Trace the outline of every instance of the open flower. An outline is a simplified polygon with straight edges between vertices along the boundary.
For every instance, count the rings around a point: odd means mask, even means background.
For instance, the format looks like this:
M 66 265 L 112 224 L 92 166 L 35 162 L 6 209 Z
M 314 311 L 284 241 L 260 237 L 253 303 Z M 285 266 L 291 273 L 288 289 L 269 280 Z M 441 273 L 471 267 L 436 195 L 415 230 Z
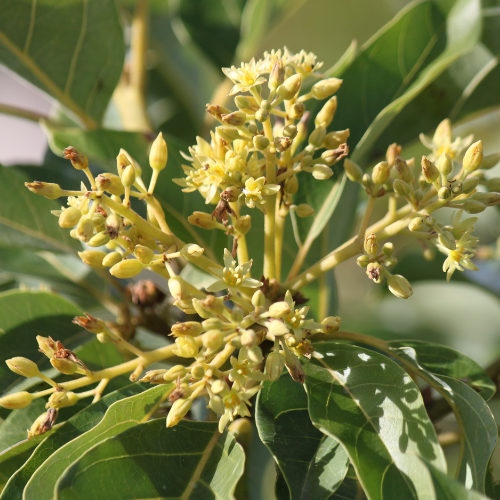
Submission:
M 256 64 L 255 59 L 254 58 L 248 63 L 241 63 L 241 68 L 236 68 L 235 66 L 231 66 L 231 68 L 221 68 L 225 75 L 233 81 L 234 85 L 228 95 L 233 95 L 242 92 L 247 92 L 251 88 L 255 86 L 260 85 L 266 82 L 265 78 L 260 76 L 261 72 L 260 66 Z
M 224 411 L 219 421 L 219 432 L 223 432 L 223 431 L 229 422 L 234 420 L 234 417 L 238 415 L 243 417 L 247 416 L 251 416 L 248 406 L 251 406 L 249 399 L 255 395 L 262 387 L 260 384 L 250 389 L 240 392 L 233 386 L 231 390 L 221 393 Z
M 255 204 L 262 205 L 266 202 L 263 196 L 267 196 L 275 194 L 279 191 L 280 187 L 279 185 L 269 184 L 265 185 L 266 177 L 261 177 L 257 179 L 250 177 L 246 181 L 242 192 L 245 198 L 245 203 L 249 208 L 253 208 L 257 205 Z
M 453 141 L 451 122 L 449 119 L 444 119 L 438 126 L 432 138 L 422 133 L 419 137 L 424 146 L 432 150 L 432 155 L 428 155 L 428 158 L 433 161 L 437 160 L 443 153 L 446 153 L 453 159 L 460 155 L 472 142 L 473 138 L 472 134 L 463 139 L 458 137 Z
M 297 72 L 302 74 L 304 78 L 310 75 L 314 75 L 316 71 L 320 69 L 323 65 L 323 62 L 317 62 L 317 57 L 313 52 L 308 53 L 302 49 L 297 55 L 293 55 L 286 50 L 288 57 L 287 64 L 293 67 Z M 322 76 L 317 74 L 314 76 Z
M 253 261 L 251 260 L 241 265 L 237 265 L 230 252 L 226 248 L 224 251 L 224 262 L 225 266 L 222 270 L 214 268 L 210 268 L 211 271 L 221 278 L 207 288 L 207 291 L 211 292 L 215 292 L 228 289 L 231 294 L 236 294 L 239 287 L 257 288 L 263 285 L 260 281 L 250 278 L 245 277 L 248 273 L 252 265 Z

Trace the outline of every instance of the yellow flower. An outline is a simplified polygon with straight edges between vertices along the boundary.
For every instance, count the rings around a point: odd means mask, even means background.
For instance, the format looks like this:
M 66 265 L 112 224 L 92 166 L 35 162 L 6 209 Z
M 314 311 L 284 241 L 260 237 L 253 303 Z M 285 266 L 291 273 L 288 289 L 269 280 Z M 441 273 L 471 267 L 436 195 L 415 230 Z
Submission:
M 239 287 L 259 288 L 263 284 L 259 281 L 251 278 L 245 278 L 251 268 L 253 261 L 251 260 L 242 265 L 237 265 L 230 252 L 226 248 L 224 251 L 224 262 L 225 266 L 222 270 L 214 268 L 209 269 L 220 278 L 207 288 L 207 291 L 211 292 L 215 292 L 228 289 L 231 294 L 236 294 Z
M 233 95 L 242 92 L 247 92 L 251 88 L 266 82 L 266 79 L 260 76 L 261 72 L 261 68 L 256 63 L 254 58 L 248 63 L 241 63 L 241 68 L 236 68 L 235 66 L 231 66 L 231 68 L 221 68 L 225 75 L 233 81 L 234 85 L 228 95 Z
M 249 208 L 253 208 L 258 204 L 263 205 L 265 202 L 264 196 L 275 194 L 279 191 L 280 187 L 279 185 L 269 184 L 265 185 L 266 177 L 261 177 L 257 179 L 251 177 L 246 180 L 244 189 L 243 190 L 243 194 L 245 197 L 245 203 Z
M 447 153 L 449 157 L 453 159 L 460 155 L 472 142 L 473 138 L 472 134 L 463 139 L 458 137 L 453 141 L 451 122 L 449 119 L 444 119 L 438 126 L 432 138 L 422 133 L 419 136 L 422 143 L 428 148 L 432 150 L 432 154 L 427 157 L 432 161 L 436 161 L 443 153 Z
M 229 421 L 233 421 L 235 416 L 239 415 L 243 417 L 251 415 L 247 407 L 252 405 L 248 400 L 259 391 L 263 387 L 259 385 L 247 390 L 239 392 L 238 390 L 233 387 L 230 391 L 223 391 L 221 394 L 224 412 L 221 417 L 219 423 L 219 432 L 223 432 Z
M 317 62 L 317 57 L 313 52 L 308 53 L 302 49 L 297 55 L 293 55 L 286 50 L 288 57 L 287 64 L 293 67 L 297 72 L 302 74 L 304 78 L 308 76 L 313 75 L 318 77 L 322 75 L 320 75 L 315 72 L 323 66 L 323 62 Z

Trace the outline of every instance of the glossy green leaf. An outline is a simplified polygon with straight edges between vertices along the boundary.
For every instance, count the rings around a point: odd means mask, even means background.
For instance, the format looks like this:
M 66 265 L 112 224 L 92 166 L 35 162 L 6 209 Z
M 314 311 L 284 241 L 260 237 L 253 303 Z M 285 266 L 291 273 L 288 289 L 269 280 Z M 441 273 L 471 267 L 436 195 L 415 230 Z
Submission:
M 456 373 L 459 369 L 460 363 L 456 362 L 455 369 L 446 366 L 446 359 L 443 354 L 443 364 L 440 363 L 439 349 L 434 353 L 437 359 L 430 354 L 431 345 L 410 342 L 408 346 L 396 347 L 392 349 L 397 355 L 404 362 L 417 369 L 422 378 L 442 395 L 450 405 L 458 422 L 462 435 L 460 460 L 456 475 L 459 481 L 469 489 L 473 488 L 481 492 L 485 492 L 485 479 L 490 459 L 496 445 L 498 432 L 496 423 L 490 409 L 482 397 L 472 388 L 465 383 L 443 373 Z M 467 368 L 472 365 L 464 355 L 462 361 L 465 366 L 462 372 L 471 372 Z M 479 372 L 479 385 L 484 375 Z M 422 362 L 420 350 L 422 350 Z M 453 354 L 449 351 L 448 356 Z M 491 387 L 486 389 L 492 391 Z
M 457 379 L 473 388 L 486 402 L 496 393 L 496 386 L 480 365 L 466 355 L 446 346 L 429 342 L 417 341 L 411 340 L 409 341 L 393 341 L 388 343 L 393 348 L 398 349 L 411 348 L 417 356 L 420 367 L 437 375 L 441 375 Z
M 47 250 L 63 252 L 75 252 L 81 248 L 81 244 L 69 236 L 68 230 L 63 230 L 58 226 L 57 219 L 50 212 L 61 208 L 61 204 L 56 201 L 47 199 L 32 193 L 24 186 L 25 182 L 36 180 L 27 178 L 12 167 L 0 167 L 0 230 L 2 234 L 0 246 L 27 249 Z
M 152 412 L 173 388 L 173 384 L 157 386 L 142 393 L 116 402 L 109 408 L 101 421 L 95 427 L 61 447 L 44 462 L 42 466 L 38 468 L 26 486 L 23 495 L 23 500 L 52 500 L 55 483 L 68 466 L 77 460 L 89 449 L 101 442 L 147 420 Z
M 123 34 L 115 2 L 111 0 L 74 0 L 66 2 L 54 2 L 50 0 L 6 0 L 0 4 L 0 61 L 21 76 L 57 99 L 88 127 L 94 127 L 100 122 L 122 71 L 124 56 Z
M 9 391 L 12 387 L 25 379 L 9 370 L 3 361 L 16 356 L 22 356 L 30 359 L 38 364 L 41 370 L 50 367 L 49 359 L 39 351 L 36 339 L 37 334 L 46 337 L 51 336 L 55 339 L 60 341 L 67 347 L 71 349 L 90 338 L 90 333 L 71 323 L 74 316 L 81 314 L 81 310 L 73 304 L 56 295 L 45 292 L 17 291 L 8 291 L 0 294 L 0 392 Z
M 435 490 L 435 496 L 436 500 L 487 500 L 487 498 L 481 494 L 472 490 L 468 490 L 459 483 L 435 467 L 428 463 L 426 464 L 431 475 Z
M 218 434 L 217 423 L 182 421 L 175 427 L 166 428 L 165 419 L 157 419 L 137 426 L 103 442 L 90 450 L 74 464 L 69 467 L 57 483 L 55 500 L 90 500 L 102 498 L 102 492 L 107 491 L 107 500 L 121 500 L 142 498 L 207 500 L 212 499 L 231 500 L 237 482 L 243 471 L 244 453 L 230 433 Z M 109 476 L 114 478 L 114 487 L 109 489 Z
M 11 500 L 15 498 L 21 498 L 24 488 L 31 477 L 40 466 L 57 450 L 67 443 L 96 426 L 101 420 L 109 407 L 115 402 L 120 400 L 140 393 L 149 388 L 148 384 L 137 383 L 130 384 L 105 396 L 98 402 L 90 405 L 72 417 L 55 430 L 49 435 L 44 436 L 44 440 L 39 445 L 24 465 L 11 477 L 0 496 L 0 500 Z
M 338 440 L 345 448 L 366 494 L 372 500 L 387 498 L 400 498 L 411 499 L 432 498 L 433 485 L 430 476 L 419 457 L 423 457 L 441 470 L 446 470 L 445 460 L 433 426 L 426 413 L 420 392 L 410 377 L 396 364 L 383 355 L 351 345 L 326 342 L 316 344 L 317 356 L 304 365 L 307 377 L 305 384 L 308 397 L 309 411 L 313 424 L 326 434 Z
M 322 433 L 312 425 L 307 408 L 307 397 L 302 385 L 295 382 L 287 373 L 273 383 L 267 382 L 259 393 L 256 405 L 256 422 L 260 437 L 272 453 L 290 490 L 287 496 L 279 496 L 279 500 L 286 498 L 293 500 L 308 499 L 327 500 L 343 481 L 348 467 L 348 455 L 337 440 Z

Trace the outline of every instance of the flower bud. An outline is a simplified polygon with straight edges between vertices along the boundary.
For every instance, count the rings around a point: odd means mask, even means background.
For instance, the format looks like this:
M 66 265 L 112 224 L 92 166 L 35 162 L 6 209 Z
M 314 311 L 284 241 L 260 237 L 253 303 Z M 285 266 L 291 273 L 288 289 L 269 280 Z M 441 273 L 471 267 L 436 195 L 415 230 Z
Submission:
M 90 332 L 95 334 L 103 332 L 107 329 L 106 325 L 104 321 L 98 318 L 96 318 L 86 313 L 85 312 L 85 316 L 78 316 L 73 319 L 72 323 L 76 324 L 81 327 L 84 328 Z
M 289 314 L 291 311 L 290 307 L 288 303 L 284 301 L 280 301 L 280 302 L 273 303 L 269 308 L 267 315 L 273 318 L 280 318 L 285 316 Z
M 67 396 L 67 392 L 65 389 L 59 390 L 55 389 L 57 390 L 50 396 L 47 405 L 46 403 L 46 408 L 52 408 L 59 409 L 68 406 L 69 400 Z
M 361 182 L 363 174 L 363 172 L 361 168 L 356 164 L 347 158 L 344 161 L 344 167 L 346 174 L 349 179 L 350 180 L 354 182 Z
M 214 380 L 212 384 L 211 389 L 214 394 L 219 394 L 225 392 L 229 390 L 227 384 L 224 380 L 216 379 L 218 380 Z
M 5 361 L 10 370 L 17 374 L 28 378 L 37 377 L 40 373 L 37 364 L 30 360 L 26 358 L 22 357 L 15 357 Z
M 238 130 L 229 126 L 221 126 L 216 128 L 216 131 L 219 136 L 223 139 L 228 142 L 231 142 L 239 137 L 239 133 Z
M 288 125 L 283 128 L 283 136 L 289 138 L 293 140 L 296 136 L 298 132 L 297 127 L 294 125 Z
M 86 250 L 78 253 L 79 256 L 84 263 L 90 266 L 98 268 L 104 268 L 103 261 L 104 258 L 107 254 L 104 252 L 96 250 Z
M 191 408 L 192 404 L 192 400 L 182 398 L 175 401 L 172 406 L 167 416 L 166 424 L 167 428 L 177 425 L 188 412 Z
M 136 173 L 134 165 L 130 165 L 125 168 L 123 172 L 122 171 L 121 179 L 123 186 L 127 187 L 131 187 L 134 183 L 136 178 Z
M 311 93 L 314 98 L 318 100 L 322 100 L 327 98 L 336 93 L 342 84 L 343 80 L 336 78 L 329 78 L 327 79 L 318 81 L 317 83 L 312 86 Z
M 154 251 L 147 247 L 142 245 L 136 245 L 134 249 L 134 253 L 135 257 L 139 260 L 139 262 L 145 265 L 148 265 L 153 259 L 155 255 Z
M 367 254 L 375 256 L 379 253 L 379 246 L 376 235 L 373 232 L 365 237 L 364 246 L 365 251 Z
M 453 168 L 453 164 L 451 159 L 449 155 L 445 152 L 438 158 L 437 163 L 437 167 L 439 171 L 442 175 L 447 176 L 452 172 Z
M 268 325 L 268 332 L 276 337 L 278 337 L 286 334 L 290 332 L 288 328 L 282 321 L 278 320 L 273 320 L 275 321 L 271 321 Z
M 284 188 L 284 192 L 289 195 L 294 195 L 298 190 L 298 181 L 297 177 L 295 175 L 288 177 L 285 182 Z
M 463 159 L 463 167 L 467 172 L 471 172 L 475 171 L 480 167 L 484 157 L 483 150 L 482 141 L 477 141 L 468 148 Z
M 49 337 L 43 337 L 39 335 L 36 338 L 39 348 L 40 351 L 44 353 L 47 357 L 51 358 L 56 351 L 58 350 L 54 341 Z
M 172 352 L 177 356 L 185 358 L 193 358 L 197 356 L 198 352 L 198 347 L 194 337 L 185 336 L 183 337 L 177 337 L 175 343 L 176 345 Z
M 486 156 L 485 155 L 481 164 L 481 169 L 484 170 L 488 170 L 497 165 L 500 160 L 500 153 L 495 153 Z
M 245 216 L 240 216 L 234 223 L 233 225 L 235 230 L 239 233 L 243 235 L 247 234 L 249 231 L 251 227 L 251 216 L 249 215 L 243 215 Z
M 149 157 L 149 163 L 152 169 L 155 170 L 160 171 L 165 168 L 168 158 L 168 148 L 161 131 L 153 142 L 151 146 Z
M 454 237 L 453 234 L 448 231 L 442 231 L 438 236 L 438 240 L 441 245 L 450 250 L 455 250 L 456 248 L 456 242 Z
M 123 226 L 121 217 L 114 214 L 112 214 L 107 217 L 105 222 L 106 232 L 109 236 L 111 240 L 118 238 L 119 233 Z
M 371 177 L 368 173 L 364 173 L 362 178 L 361 181 L 361 183 L 365 188 L 370 189 L 373 187 L 373 183 Z
M 252 299 L 252 305 L 255 307 L 260 307 L 264 306 L 265 302 L 265 296 L 263 292 L 260 290 L 258 290 L 253 294 Z
M 111 173 L 104 173 L 97 176 L 96 181 L 96 187 L 100 190 L 106 191 L 114 195 L 118 196 L 122 196 L 124 193 L 124 187 L 121 180 L 119 176 Z
M 321 329 L 323 333 L 333 333 L 339 330 L 341 322 L 342 321 L 340 317 L 325 317 L 321 323 L 323 325 L 322 329 Z
M 182 365 L 176 365 L 172 367 L 167 371 L 166 372 L 163 377 L 166 382 L 171 382 L 177 380 L 178 378 L 182 378 L 186 375 L 187 371 L 186 367 Z
M 70 159 L 72 164 L 75 169 L 80 170 L 86 169 L 88 166 L 88 161 L 87 157 L 83 154 L 79 152 L 73 147 L 69 146 L 63 150 L 64 156 L 62 156 L 66 159 Z
M 398 178 L 408 183 L 412 183 L 414 176 L 412 170 L 408 164 L 405 160 L 398 156 L 395 159 L 395 166 L 397 173 Z
M 400 179 L 395 179 L 393 185 L 394 192 L 398 195 L 403 197 L 409 195 L 410 191 L 410 187 L 409 184 L 404 181 Z
M 236 105 L 239 109 L 248 109 L 250 104 L 248 98 L 244 96 L 236 96 L 234 100 Z
M 278 59 L 275 63 L 273 67 L 269 76 L 268 82 L 268 86 L 271 91 L 272 92 L 277 90 L 279 86 L 283 84 L 285 76 L 285 72 L 282 60 Z
M 110 238 L 106 231 L 102 231 L 91 237 L 87 243 L 89 246 L 94 247 L 101 247 L 107 244 L 110 240 Z
M 223 401 L 221 397 L 217 395 L 214 395 L 210 398 L 208 406 L 212 411 L 218 415 L 222 415 L 224 412 L 225 407 Z
M 310 134 L 309 139 L 309 143 L 310 145 L 316 147 L 314 148 L 319 148 L 322 146 L 324 139 L 326 135 L 326 130 L 325 126 L 320 125 Z
M 305 374 L 304 370 L 301 365 L 299 359 L 287 348 L 285 351 L 285 363 L 288 371 L 293 380 L 297 382 L 304 383 L 305 379 Z
M 70 375 L 74 374 L 78 368 L 78 364 L 70 359 L 64 358 L 51 358 L 50 361 L 53 367 L 63 374 Z
M 58 222 L 60 227 L 68 229 L 74 227 L 78 223 L 82 216 L 81 211 L 75 207 L 69 207 L 64 209 L 59 217 L 59 221 Z
M 188 221 L 191 225 L 205 229 L 215 229 L 218 225 L 217 221 L 209 214 L 202 212 L 195 211 L 192 215 L 188 216 Z
M 245 125 L 245 124 L 247 117 L 246 113 L 242 111 L 238 111 L 227 114 L 222 114 L 221 117 L 222 120 L 225 124 L 233 126 L 241 126 Z
M 261 109 L 260 109 L 255 112 L 255 119 L 260 122 L 263 123 L 269 118 L 269 112 L 265 110 Z
M 323 148 L 330 149 L 334 150 L 338 148 L 342 144 L 346 143 L 350 135 L 350 129 L 345 129 L 347 130 L 335 131 L 331 132 L 326 135 L 323 144 Z
M 112 267 L 120 262 L 121 262 L 123 257 L 121 253 L 117 252 L 110 252 L 103 258 L 102 265 L 105 267 Z
M 298 216 L 302 218 L 308 217 L 314 215 L 315 211 L 312 207 L 307 204 L 301 204 L 297 206 L 293 205 L 292 204 L 291 210 L 293 210 L 297 215 Z
M 494 206 L 499 204 L 500 202 L 500 193 L 496 192 L 479 192 L 481 193 L 476 193 L 471 196 L 471 199 L 478 201 L 486 205 L 487 206 Z
M 391 275 L 387 281 L 389 290 L 393 293 L 396 297 L 406 299 L 412 296 L 413 292 L 410 284 L 407 279 L 400 275 Z
M 428 160 L 426 156 L 422 156 L 421 167 L 422 165 L 422 174 L 427 183 L 431 184 L 437 180 L 440 176 L 440 172 L 436 166 L 429 160 Z
M 463 183 L 463 189 L 461 193 L 466 194 L 470 193 L 475 190 L 479 183 L 479 178 L 475 177 L 468 177 Z
M 485 204 L 475 200 L 468 200 L 463 204 L 463 208 L 466 212 L 470 214 L 474 214 L 483 212 L 486 208 Z
M 315 119 L 315 126 L 323 125 L 324 127 L 328 127 L 332 121 L 334 117 L 337 107 L 337 97 L 335 96 L 329 99 L 324 105 L 323 107 L 317 115 Z
M 394 246 L 392 242 L 387 242 L 383 245 L 382 249 L 382 253 L 386 256 L 389 256 L 393 254 L 394 250 Z
M 49 199 L 55 199 L 59 198 L 62 194 L 62 190 L 58 184 L 36 181 L 29 183 L 25 183 L 25 186 L 32 192 L 36 194 L 41 195 Z
M 191 368 L 191 375 L 194 379 L 198 380 L 202 379 L 205 375 L 205 373 L 206 369 L 204 365 L 200 363 L 195 363 Z
M 333 176 L 333 172 L 331 168 L 326 165 L 318 164 L 312 168 L 312 175 L 315 179 L 320 180 L 325 180 Z
M 296 120 L 300 120 L 304 114 L 306 109 L 304 103 L 294 103 L 291 107 L 291 108 L 288 114 L 290 118 Z
M 9 409 L 21 409 L 27 407 L 33 401 L 33 396 L 29 393 L 25 391 L 22 391 L 17 393 L 11 394 L 0 398 L 0 406 Z
M 206 109 L 206 111 L 217 119 L 217 120 L 221 121 L 222 114 L 227 114 L 231 113 L 231 110 L 223 106 L 219 105 L 213 105 L 207 104 Z
M 425 216 L 424 218 L 424 222 L 427 226 L 432 227 L 436 224 L 436 221 L 434 217 L 430 216 Z
M 384 161 L 379 163 L 373 168 L 372 173 L 372 179 L 373 183 L 377 185 L 381 185 L 385 184 L 388 180 L 390 176 L 390 168 L 388 162 Z
M 91 219 L 86 216 L 81 218 L 77 226 L 76 231 L 76 236 L 80 241 L 85 242 L 89 241 L 93 237 L 94 225 Z
M 451 192 L 456 196 L 462 194 L 463 190 L 463 183 L 461 182 L 456 182 L 451 185 Z
M 265 370 L 271 381 L 275 381 L 279 379 L 283 370 L 285 366 L 285 356 L 280 352 L 275 350 L 269 353 L 266 360 Z
M 224 339 L 224 333 L 219 330 L 210 330 L 204 334 L 202 338 L 203 346 L 207 349 L 213 352 L 218 350 L 222 346 Z
M 290 148 L 292 144 L 292 140 L 290 138 L 286 137 L 276 137 L 274 141 L 274 148 L 275 146 L 277 152 L 281 153 L 285 151 Z
M 204 251 L 204 249 L 198 245 L 196 244 L 186 244 L 180 251 L 180 252 L 183 258 L 188 261 L 194 261 L 203 255 Z
M 167 383 L 165 380 L 164 376 L 167 372 L 167 370 L 165 369 L 157 369 L 155 370 L 151 370 L 147 371 L 144 377 L 140 379 L 140 382 L 144 382 L 146 383 L 148 382 L 154 384 L 162 384 Z
M 286 100 L 292 99 L 299 91 L 301 87 L 302 81 L 302 76 L 299 72 L 298 74 L 293 75 L 288 78 L 277 88 L 277 92 Z
M 410 231 L 422 231 L 424 228 L 424 222 L 422 217 L 414 217 L 409 223 L 408 227 Z
M 302 159 L 300 163 L 302 167 L 307 167 L 311 165 L 313 160 L 312 155 L 308 153 Z M 308 147 L 309 149 L 309 146 Z
M 139 260 L 135 259 L 126 259 L 116 264 L 109 270 L 110 274 L 120 279 L 126 279 L 131 278 L 138 275 L 142 270 L 144 266 Z
M 257 135 L 253 137 L 253 143 L 256 148 L 261 151 L 266 149 L 269 146 L 270 142 L 268 138 L 262 135 Z
M 452 195 L 452 192 L 450 188 L 446 186 L 442 186 L 438 191 L 438 196 L 441 200 L 445 200 L 449 199 Z
M 171 335 L 176 337 L 183 336 L 188 336 L 195 337 L 199 335 L 203 330 L 202 326 L 199 322 L 191 321 L 187 321 L 189 322 L 177 323 L 171 326 Z
M 360 255 L 357 259 L 356 261 L 358 266 L 364 268 L 366 268 L 370 262 L 370 258 L 366 255 Z

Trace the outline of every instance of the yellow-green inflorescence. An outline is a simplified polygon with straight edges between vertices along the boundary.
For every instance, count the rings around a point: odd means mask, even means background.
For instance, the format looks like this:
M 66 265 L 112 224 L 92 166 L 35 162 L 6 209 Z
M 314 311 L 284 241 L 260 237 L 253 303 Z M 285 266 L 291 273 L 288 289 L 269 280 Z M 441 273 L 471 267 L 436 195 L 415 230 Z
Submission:
M 142 166 L 123 149 L 117 152 L 117 172 L 92 177 L 86 156 L 70 146 L 64 152 L 75 168 L 83 170 L 89 184 L 70 192 L 55 184 L 40 182 L 26 183 L 30 190 L 51 199 L 67 197 L 67 205 L 54 212 L 63 228 L 87 246 L 79 255 L 85 264 L 106 270 L 117 279 L 131 279 L 147 269 L 165 278 L 175 306 L 183 313 L 198 317 L 173 324 L 170 334 L 175 342 L 146 353 L 124 339 L 112 324 L 87 315 L 74 321 L 96 335 L 101 342 L 113 342 L 130 351 L 134 360 L 96 372 L 89 371 L 74 353 L 50 338 L 37 337 L 41 349 L 50 359 L 53 366 L 63 374 L 79 374 L 83 377 L 59 384 L 41 374 L 34 362 L 16 357 L 7 363 L 12 370 L 25 376 L 42 378 L 53 387 L 38 393 L 19 392 L 0 399 L 0 405 L 13 409 L 26 407 L 35 398 L 49 395 L 48 410 L 34 423 L 29 436 L 43 433 L 53 425 L 59 409 L 89 395 L 98 400 L 109 379 L 128 372 L 135 381 L 150 364 L 175 356 L 186 359 L 186 363 L 146 372 L 141 380 L 155 384 L 174 383 L 167 425 L 174 426 L 188 413 L 195 398 L 205 396 L 209 408 L 219 417 L 220 431 L 237 416 L 249 416 L 250 401 L 266 380 L 278 380 L 285 366 L 295 381 L 303 382 L 305 377 L 299 358 L 311 355 L 314 349 L 311 341 L 316 333 L 339 336 L 340 317 L 327 317 L 318 322 L 310 318 L 299 289 L 348 258 L 358 256 L 358 263 L 376 284 L 386 280 L 388 288 L 396 297 L 409 298 L 413 288 L 405 278 L 387 270 L 396 263 L 393 244 L 385 240 L 399 233 L 419 238 L 427 258 L 432 245 L 447 256 L 443 267 L 449 278 L 455 270 L 477 269 L 473 261 L 477 239 L 472 236 L 476 217 L 461 219 L 462 212 L 474 214 L 500 202 L 500 194 L 478 189 L 488 184 L 481 169 L 483 154 L 481 141 L 472 144 L 472 138 L 453 139 L 450 121 L 441 122 L 433 138 L 421 137 L 432 152 L 419 165 L 402 157 L 401 147 L 393 143 L 387 151 L 386 160 L 377 164 L 369 174 L 347 158 L 344 163 L 345 176 L 364 187 L 369 199 L 357 235 L 299 274 L 306 255 L 300 250 L 286 280 L 281 278 L 281 260 L 286 217 L 292 212 L 301 217 L 314 216 L 314 209 L 306 204 L 293 205 L 293 197 L 301 188 L 301 176 L 310 174 L 321 183 L 333 175 L 332 166 L 348 155 L 349 130 L 329 130 L 337 108 L 336 94 L 343 80 L 320 73 L 321 63 L 304 51 L 294 55 L 286 49 L 265 53 L 262 59 L 222 70 L 234 85 L 229 94 L 234 101 L 233 110 L 221 105 L 207 105 L 207 110 L 218 123 L 207 139 L 200 137 L 185 154 L 184 177 L 173 180 L 187 193 L 198 191 L 212 210 L 192 213 L 185 222 L 207 230 L 222 230 L 233 238 L 233 245 L 224 251 L 222 264 L 206 255 L 204 247 L 183 241 L 172 231 L 154 192 L 160 173 L 167 167 L 168 147 L 161 133 L 152 144 L 149 159 L 152 175 L 149 187 L 142 181 Z M 259 279 L 251 276 L 253 263 L 246 241 L 255 207 L 264 213 L 264 275 Z M 214 277 L 207 289 L 194 286 L 176 273 L 189 262 Z M 388 212 L 382 220 L 369 227 L 374 201 L 384 197 L 388 200 Z M 449 226 L 441 224 L 430 214 L 446 206 L 456 209 Z M 309 118 L 308 101 L 325 101 L 316 116 Z M 141 201 L 147 205 L 147 219 L 142 218 L 131 206 Z M 98 382 L 97 388 L 76 394 L 75 389 Z M 484 162 L 490 169 L 494 161 L 485 157 Z M 270 348 L 261 348 L 264 341 L 272 342 Z

